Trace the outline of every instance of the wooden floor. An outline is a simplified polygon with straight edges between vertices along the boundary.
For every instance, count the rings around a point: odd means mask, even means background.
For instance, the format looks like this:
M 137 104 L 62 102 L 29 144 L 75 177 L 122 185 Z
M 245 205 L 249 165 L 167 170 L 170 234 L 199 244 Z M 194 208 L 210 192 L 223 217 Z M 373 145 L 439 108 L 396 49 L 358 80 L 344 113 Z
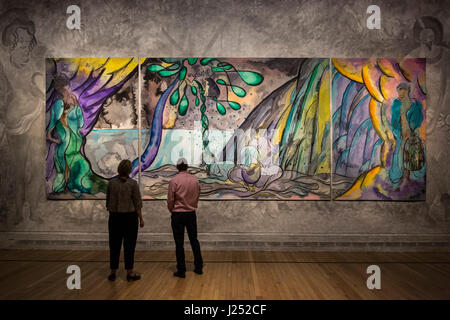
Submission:
M 142 273 L 142 280 L 127 283 L 122 261 L 116 282 L 111 282 L 106 279 L 109 272 L 109 251 L 78 251 L 0 250 L 0 299 L 203 299 L 207 300 L 212 299 L 273 299 L 277 300 L 306 299 L 450 299 L 450 253 L 332 253 L 224 251 L 204 251 L 204 275 L 198 275 L 192 272 L 192 256 L 190 252 L 186 252 L 188 272 L 185 279 L 172 277 L 175 266 L 174 252 L 160 251 L 137 251 L 135 258 L 135 270 Z M 381 269 L 381 290 L 370 290 L 366 288 L 367 267 L 373 264 L 379 265 Z M 66 268 L 74 263 L 81 268 L 81 290 L 69 290 L 66 286 L 67 277 Z

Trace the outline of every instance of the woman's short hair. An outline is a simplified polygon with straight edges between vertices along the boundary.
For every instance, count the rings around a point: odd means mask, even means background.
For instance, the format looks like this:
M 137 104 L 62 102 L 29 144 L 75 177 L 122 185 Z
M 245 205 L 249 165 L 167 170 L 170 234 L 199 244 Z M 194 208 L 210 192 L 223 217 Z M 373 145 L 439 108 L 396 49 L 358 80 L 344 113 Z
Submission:
M 120 177 L 128 177 L 131 172 L 132 172 L 132 165 L 130 160 L 126 159 L 120 162 L 118 168 L 118 173 Z

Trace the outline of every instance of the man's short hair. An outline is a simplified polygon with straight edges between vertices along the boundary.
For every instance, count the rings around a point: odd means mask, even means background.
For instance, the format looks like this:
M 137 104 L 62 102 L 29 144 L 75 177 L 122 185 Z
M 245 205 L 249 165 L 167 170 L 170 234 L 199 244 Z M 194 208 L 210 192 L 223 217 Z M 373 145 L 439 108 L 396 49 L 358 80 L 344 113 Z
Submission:
M 186 171 L 188 167 L 188 164 L 186 159 L 185 158 L 181 158 L 177 161 L 177 165 L 176 166 L 179 171 Z

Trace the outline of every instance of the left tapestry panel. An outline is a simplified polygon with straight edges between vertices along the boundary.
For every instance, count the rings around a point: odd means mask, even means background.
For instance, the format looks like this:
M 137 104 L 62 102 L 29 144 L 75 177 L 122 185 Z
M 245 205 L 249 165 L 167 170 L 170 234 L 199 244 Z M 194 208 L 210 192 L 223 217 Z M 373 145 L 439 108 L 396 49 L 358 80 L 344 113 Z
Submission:
M 138 58 L 46 58 L 46 191 L 48 199 L 105 199 L 108 180 L 117 175 L 117 166 L 122 159 L 136 159 L 138 155 L 139 130 L 138 125 Z M 138 179 L 138 174 L 132 178 Z

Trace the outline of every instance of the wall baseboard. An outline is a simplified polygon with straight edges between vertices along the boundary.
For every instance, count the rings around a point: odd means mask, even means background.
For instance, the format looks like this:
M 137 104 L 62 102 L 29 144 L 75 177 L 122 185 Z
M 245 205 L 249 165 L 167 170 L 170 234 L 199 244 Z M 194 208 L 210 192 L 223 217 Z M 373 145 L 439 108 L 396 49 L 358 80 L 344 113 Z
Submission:
M 391 251 L 403 252 L 408 251 L 450 252 L 450 234 L 295 234 L 225 233 L 202 233 L 198 235 L 203 250 L 247 250 L 270 251 Z M 0 249 L 32 249 L 65 250 L 108 250 L 108 233 L 41 232 L 0 232 Z M 173 237 L 171 233 L 139 233 L 136 250 L 174 250 Z M 186 248 L 190 249 L 189 242 L 186 240 Z

